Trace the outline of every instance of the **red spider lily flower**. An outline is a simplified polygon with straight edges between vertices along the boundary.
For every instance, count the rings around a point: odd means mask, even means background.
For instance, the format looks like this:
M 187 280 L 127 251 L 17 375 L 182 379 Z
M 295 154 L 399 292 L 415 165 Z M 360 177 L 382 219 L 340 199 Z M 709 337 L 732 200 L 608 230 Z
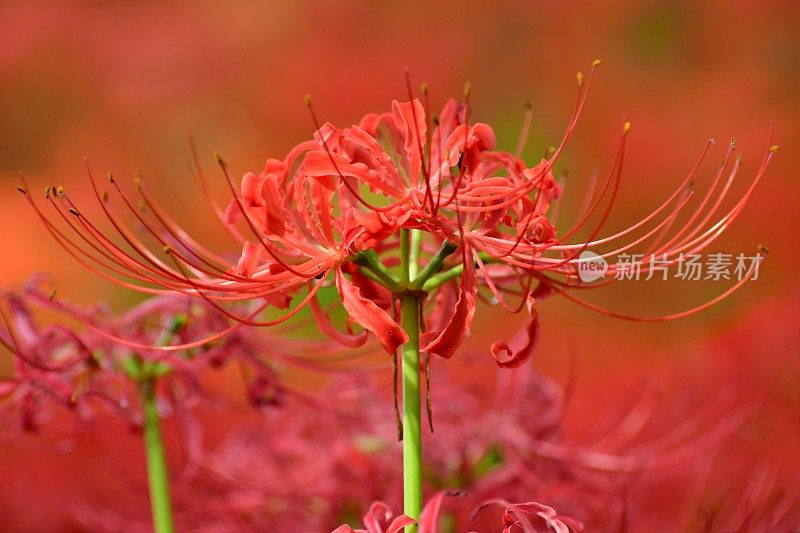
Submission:
M 511 533 L 518 528 L 524 531 L 538 532 L 553 531 L 557 533 L 583 532 L 583 524 L 568 517 L 560 516 L 553 508 L 534 502 L 514 504 L 501 500 L 486 502 L 483 507 L 493 505 L 504 507 L 503 517 L 504 533 Z M 533 520 L 541 522 L 541 526 L 534 525 Z
M 199 452 L 200 428 L 190 415 L 190 410 L 203 398 L 200 377 L 205 370 L 237 362 L 249 378 L 248 399 L 254 407 L 271 406 L 282 399 L 282 389 L 275 371 L 264 356 L 266 343 L 252 330 L 243 327 L 215 342 L 195 343 L 194 339 L 206 339 L 210 334 L 227 328 L 229 320 L 215 309 L 203 303 L 178 296 L 161 296 L 148 300 L 124 314 L 113 317 L 104 305 L 96 305 L 85 308 L 69 304 L 44 289 L 41 283 L 33 281 L 22 289 L 2 295 L 0 342 L 15 355 L 13 374 L 2 382 L 3 409 L 8 420 L 17 412 L 22 419 L 22 429 L 33 430 L 46 420 L 55 419 L 59 409 L 69 409 L 84 423 L 95 422 L 102 414 L 111 412 L 137 428 L 142 419 L 136 384 L 146 379 L 156 379 L 156 401 L 162 414 L 174 416 L 187 434 L 192 451 Z M 41 325 L 35 316 L 44 312 L 59 312 L 70 325 L 54 324 Z M 269 354 L 279 359 L 288 341 L 270 343 Z M 177 345 L 194 347 L 178 351 L 166 349 Z M 89 326 L 85 328 L 74 327 L 75 322 Z M 161 350 L 143 348 L 157 345 Z
M 712 143 L 708 143 L 694 166 L 673 193 L 649 214 L 620 232 L 599 237 L 620 188 L 628 122 L 622 129 L 615 158 L 604 180 L 586 194 L 585 209 L 566 231 L 555 228 L 551 208 L 562 193 L 553 171 L 574 130 L 586 102 L 598 60 L 587 77 L 579 74 L 577 102 L 562 139 L 548 157 L 531 166 L 520 158 L 530 126 L 531 110 L 527 111 L 522 134 L 515 152 L 498 150 L 491 126 L 471 121 L 468 89 L 464 101 L 448 100 L 437 116 L 431 114 L 426 87 L 416 99 L 409 86 L 409 101 L 392 103 L 390 112 L 366 115 L 358 124 L 345 128 L 319 123 L 307 99 L 317 129 L 312 139 L 299 144 L 283 159 L 268 159 L 262 172 L 245 174 L 237 191 L 222 159 L 218 159 L 234 197 L 224 211 L 210 196 L 201 172 L 195 174 L 221 220 L 242 251 L 235 263 L 206 249 L 188 235 L 151 196 L 140 179 L 135 183 L 147 212 L 141 213 L 112 177 L 110 196 L 89 173 L 95 196 L 119 239 L 108 235 L 59 187 L 48 188 L 45 195 L 60 222 L 49 219 L 24 186 L 20 188 L 54 238 L 77 259 L 103 276 L 147 293 L 180 293 L 202 299 L 229 317 L 247 325 L 266 326 L 283 322 L 314 302 L 321 287 L 332 277 L 349 318 L 346 331 L 339 330 L 318 308 L 314 313 L 322 331 L 346 346 L 359 345 L 366 337 L 351 330 L 353 322 L 375 335 L 390 355 L 409 339 L 399 322 L 398 298 L 412 292 L 424 299 L 421 351 L 451 358 L 470 328 L 478 299 L 488 298 L 512 312 L 529 311 L 530 318 L 525 337 L 514 343 L 497 341 L 490 350 L 500 366 L 513 367 L 524 363 L 535 349 L 539 328 L 536 301 L 554 292 L 598 311 L 634 320 L 668 320 L 696 312 L 729 295 L 749 279 L 749 275 L 715 299 L 692 309 L 660 317 L 632 317 L 599 308 L 576 296 L 568 289 L 593 287 L 579 282 L 580 253 L 588 249 L 609 248 L 599 256 L 609 258 L 643 248 L 643 255 L 673 265 L 684 254 L 695 254 L 707 248 L 738 217 L 778 147 L 768 149 L 751 183 L 728 211 L 720 211 L 741 164 L 732 142 L 704 198 L 688 214 L 695 178 Z M 163 248 L 163 253 L 151 251 L 111 207 L 112 195 Z M 269 320 L 260 317 L 268 306 L 283 308 L 297 299 L 285 316 Z M 246 312 L 229 306 L 242 302 L 255 302 Z M 611 262 L 609 276 L 624 267 Z M 686 221 L 672 229 L 685 213 Z M 575 241 L 582 230 L 589 235 Z
M 584 530 L 581 523 L 570 518 L 561 516 L 553 508 L 534 502 L 512 504 L 501 500 L 487 501 L 476 511 L 476 515 L 482 508 L 493 505 L 504 507 L 502 522 L 504 527 L 502 533 L 511 533 L 518 529 L 532 533 L 553 531 L 557 533 L 579 533 Z M 355 530 L 347 525 L 341 525 L 330 533 L 388 533 L 399 531 L 403 526 L 416 523 L 404 514 L 394 518 L 387 505 L 381 502 L 372 503 L 369 513 L 364 517 L 365 530 Z M 447 496 L 460 494 L 445 491 L 441 491 L 428 502 L 423 509 L 418 526 L 419 533 L 437 533 L 441 531 L 439 526 L 442 509 L 442 500 Z M 388 526 L 385 530 L 378 520 L 388 522 Z
M 406 526 L 416 524 L 415 520 L 405 515 L 394 517 L 394 514 L 387 505 L 381 502 L 375 502 L 370 507 L 369 511 L 363 518 L 365 529 L 354 529 L 347 525 L 341 525 L 331 532 L 333 533 L 398 533 Z M 420 533 L 424 533 L 427 530 L 423 527 L 419 528 Z

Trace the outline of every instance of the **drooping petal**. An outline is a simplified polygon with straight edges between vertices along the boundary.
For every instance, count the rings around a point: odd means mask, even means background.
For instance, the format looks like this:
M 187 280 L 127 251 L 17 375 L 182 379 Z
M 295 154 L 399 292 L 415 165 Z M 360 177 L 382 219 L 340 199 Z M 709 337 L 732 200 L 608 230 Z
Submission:
M 432 341 L 423 348 L 424 351 L 449 359 L 453 355 L 464 339 L 470 327 L 476 308 L 477 284 L 477 277 L 474 266 L 470 260 L 464 263 L 464 270 L 458 299 L 456 303 L 454 313 L 444 328 Z
M 394 354 L 398 347 L 408 341 L 408 335 L 386 312 L 373 302 L 363 297 L 359 288 L 350 282 L 344 275 L 340 268 L 336 270 L 336 284 L 345 309 L 353 320 L 377 336 L 387 353 Z
M 316 297 L 309 300 L 309 305 L 316 322 L 321 332 L 340 344 L 347 347 L 354 348 L 362 346 L 366 343 L 367 337 L 367 330 L 358 335 L 341 331 L 332 324 L 330 318 L 322 309 Z
M 527 361 L 535 350 L 539 340 L 540 327 L 537 310 L 531 307 L 530 314 L 530 319 L 524 331 L 517 335 L 508 343 L 502 340 L 496 341 L 491 345 L 490 350 L 498 365 L 503 368 L 514 368 L 518 367 Z

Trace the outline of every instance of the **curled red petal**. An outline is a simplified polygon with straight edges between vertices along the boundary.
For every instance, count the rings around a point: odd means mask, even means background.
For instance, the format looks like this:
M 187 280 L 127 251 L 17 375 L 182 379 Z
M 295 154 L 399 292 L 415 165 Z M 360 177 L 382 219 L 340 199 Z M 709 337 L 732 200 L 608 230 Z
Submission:
M 414 519 L 406 515 L 401 515 L 393 519 L 386 531 L 386 533 L 398 533 L 404 530 L 405 527 L 415 524 L 416 522 Z
M 342 273 L 341 269 L 337 269 L 336 276 L 336 283 L 344 308 L 354 321 L 377 336 L 387 353 L 394 354 L 398 347 L 408 341 L 408 335 L 386 312 L 373 302 L 363 297 L 359 288 L 350 282 Z
M 535 350 L 539 340 L 540 327 L 537 310 L 534 308 L 530 310 L 531 316 L 523 335 L 518 335 L 508 343 L 504 341 L 496 341 L 491 345 L 490 350 L 498 365 L 503 368 L 514 368 L 518 367 L 527 361 Z M 520 338 L 524 335 L 524 339 Z
M 321 332 L 333 340 L 344 346 L 352 348 L 363 346 L 367 339 L 367 332 L 365 331 L 360 334 L 349 334 L 338 329 L 331 323 L 330 318 L 322 309 L 316 297 L 309 300 L 309 305 L 316 322 Z
M 477 277 L 473 263 L 469 261 L 465 263 L 459 295 L 453 315 L 440 333 L 428 344 L 422 350 L 446 358 L 450 358 L 463 341 L 469 329 L 475 312 L 477 291 Z

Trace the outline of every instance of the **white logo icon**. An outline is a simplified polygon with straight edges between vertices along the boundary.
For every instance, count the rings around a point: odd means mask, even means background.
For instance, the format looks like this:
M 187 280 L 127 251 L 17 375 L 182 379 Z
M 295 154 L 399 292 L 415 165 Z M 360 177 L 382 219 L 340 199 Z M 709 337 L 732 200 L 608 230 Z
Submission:
M 603 257 L 591 251 L 585 250 L 580 255 L 577 263 L 578 271 L 578 275 L 581 280 L 587 284 L 604 277 L 608 269 L 608 263 Z

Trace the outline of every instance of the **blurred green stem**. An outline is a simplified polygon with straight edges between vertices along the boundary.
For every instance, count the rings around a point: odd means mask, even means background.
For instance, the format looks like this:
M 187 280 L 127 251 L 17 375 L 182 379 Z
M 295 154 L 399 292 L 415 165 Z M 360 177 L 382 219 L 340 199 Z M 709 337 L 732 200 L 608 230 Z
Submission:
M 174 529 L 172 513 L 166 456 L 162 438 L 159 418 L 156 403 L 156 379 L 148 377 L 142 380 L 139 386 L 144 417 L 144 439 L 147 461 L 147 468 L 153 527 L 156 533 L 172 533 Z

